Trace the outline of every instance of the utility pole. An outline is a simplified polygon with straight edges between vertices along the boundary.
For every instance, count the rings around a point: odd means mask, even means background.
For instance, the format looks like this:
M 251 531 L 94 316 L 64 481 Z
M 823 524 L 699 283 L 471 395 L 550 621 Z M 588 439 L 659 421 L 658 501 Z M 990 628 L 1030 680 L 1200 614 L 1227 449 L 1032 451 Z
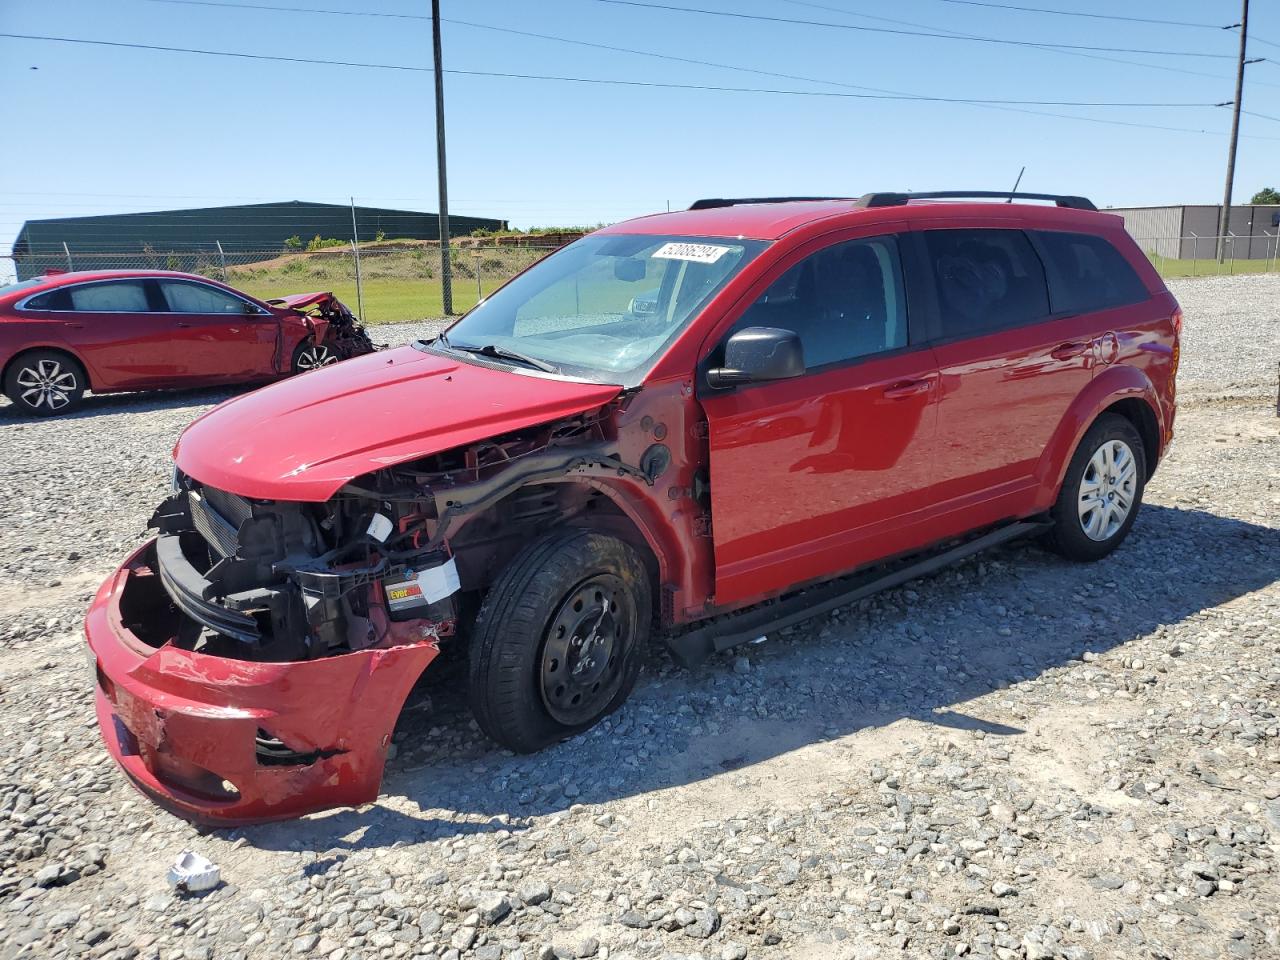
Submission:
M 1250 62 L 1246 58 L 1249 0 L 1242 0 L 1242 13 L 1239 25 L 1240 39 L 1232 123 L 1227 165 L 1223 204 L 1221 210 L 1217 243 L 1217 258 L 1219 263 L 1224 262 L 1226 249 L 1226 237 L 1229 227 L 1240 118 L 1241 113 L 1245 66 Z
M 441 46 L 440 0 L 432 0 L 433 53 L 434 67 L 437 149 L 439 220 L 439 237 L 441 256 L 442 307 L 445 315 L 450 317 L 454 312 L 453 307 L 449 242 L 450 236 L 447 191 L 446 147 L 445 134 L 443 72 Z

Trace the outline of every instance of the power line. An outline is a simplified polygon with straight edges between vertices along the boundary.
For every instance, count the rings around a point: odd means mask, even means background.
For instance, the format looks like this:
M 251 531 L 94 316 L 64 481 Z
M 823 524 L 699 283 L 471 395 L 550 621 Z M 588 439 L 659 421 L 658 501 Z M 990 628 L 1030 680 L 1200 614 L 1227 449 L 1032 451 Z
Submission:
M 1056 54 L 1119 64 L 1138 68 L 1205 78 L 1228 83 L 1233 79 L 1217 74 L 1164 64 L 1147 63 L 1142 61 L 1073 50 L 1059 49 L 1041 44 L 1033 44 L 1039 49 Z M 939 30 L 960 37 L 975 39 L 977 35 L 957 31 L 935 25 L 897 19 L 848 10 L 844 8 L 806 0 L 782 0 L 792 5 L 834 12 L 844 16 L 878 21 L 919 28 L 923 30 Z M 1255 84 L 1280 88 L 1280 84 L 1263 82 L 1254 80 Z
M 292 13 L 303 13 L 350 17 L 367 17 L 429 21 L 425 15 L 308 7 L 293 7 L 270 4 L 228 2 L 224 0 L 143 0 L 147 2 L 175 5 Z M 674 57 L 580 41 L 442 17 L 444 22 L 500 31 L 604 49 L 613 49 L 682 62 L 713 66 L 766 75 L 800 79 L 808 79 L 736 66 L 709 63 L 693 59 Z M 1218 75 L 1159 64 L 1152 64 L 1066 49 L 1040 43 L 1027 44 L 1051 52 L 1149 69 L 1226 81 L 1230 79 Z M 784 0 L 796 5 L 828 10 L 849 16 L 920 28 L 927 31 L 945 29 L 917 23 L 844 10 L 840 8 L 801 0 Z M 987 38 L 956 31 L 944 31 L 953 37 L 979 41 Z M 865 87 L 849 84 L 835 84 L 858 89 L 880 90 L 884 88 Z M 1280 84 L 1267 84 L 1255 80 L 1263 85 L 1280 87 Z M 814 80 L 820 83 L 835 83 L 834 81 Z
M 590 0 L 590 2 L 660 11 L 685 13 L 770 23 L 810 26 L 874 33 L 970 41 L 1013 46 L 1165 56 L 1182 56 L 1215 59 L 1234 59 L 1233 55 L 1190 51 L 1175 51 L 1056 43 L 1052 42 L 1016 40 L 975 35 L 906 30 L 772 16 L 645 2 L 638 0 Z
M 947 97 L 910 94 L 860 93 L 762 88 L 633 80 L 461 69 L 452 68 L 444 71 L 449 74 L 507 79 L 610 85 L 633 87 L 762 94 L 807 97 L 1002 105 L 1145 108 L 1173 108 L 1214 107 L 1217 103 L 1199 102 L 1127 102 L 1105 101 L 1024 100 Z M 259 60 L 432 73 L 431 67 L 294 57 L 79 38 L 39 35 L 0 33 L 3 38 L 72 43 L 131 49 Z
M 1222 24 L 1136 17 L 1082 12 L 990 2 L 983 0 L 936 0 L 940 2 L 968 6 L 990 8 L 1023 12 L 1082 18 L 1127 22 L 1154 25 L 1162 25 L 1214 29 L 1229 29 Z

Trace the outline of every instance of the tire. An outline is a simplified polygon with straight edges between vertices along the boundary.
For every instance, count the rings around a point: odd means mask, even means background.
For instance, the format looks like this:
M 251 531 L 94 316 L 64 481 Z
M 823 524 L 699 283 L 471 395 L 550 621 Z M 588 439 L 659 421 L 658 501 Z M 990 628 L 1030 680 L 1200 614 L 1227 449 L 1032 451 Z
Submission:
M 296 374 L 307 372 L 337 363 L 340 358 L 332 344 L 327 341 L 322 341 L 317 345 L 312 338 L 308 337 L 298 344 L 294 352 L 291 362 L 291 373 Z
M 81 364 L 68 354 L 54 350 L 32 350 L 17 357 L 10 365 L 4 377 L 4 392 L 23 413 L 38 416 L 52 416 L 73 412 L 80 404 L 87 386 L 87 377 Z
M 1053 527 L 1048 538 L 1049 547 L 1069 559 L 1082 562 L 1099 560 L 1114 551 L 1126 538 L 1138 515 L 1145 486 L 1146 471 L 1145 454 L 1141 437 L 1130 421 L 1116 414 L 1103 414 L 1090 428 L 1082 439 L 1068 467 L 1059 496 L 1051 512 Z
M 476 619 L 469 652 L 469 690 L 472 710 L 481 729 L 501 745 L 519 753 L 533 752 L 587 729 L 620 706 L 633 689 L 642 664 L 652 618 L 650 578 L 644 562 L 633 548 L 614 538 L 590 530 L 576 529 L 557 532 L 533 542 L 506 567 L 487 593 Z

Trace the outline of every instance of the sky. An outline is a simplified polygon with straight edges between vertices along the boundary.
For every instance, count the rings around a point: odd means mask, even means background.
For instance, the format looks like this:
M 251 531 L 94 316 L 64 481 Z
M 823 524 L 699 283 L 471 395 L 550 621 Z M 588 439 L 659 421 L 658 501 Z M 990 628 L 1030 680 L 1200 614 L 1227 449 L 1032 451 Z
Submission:
M 1083 194 L 1103 206 L 1221 202 L 1231 111 L 1210 105 L 1232 100 L 1238 33 L 1214 28 L 1240 19 L 1234 0 L 991 0 L 1008 5 L 1204 24 L 1180 26 L 1004 9 L 971 0 L 633 0 L 442 0 L 444 65 L 445 83 L 450 208 L 454 213 L 503 218 L 518 226 L 594 224 L 682 206 L 701 196 L 856 195 L 873 190 L 1008 189 L 1024 164 L 1023 190 Z M 410 71 L 255 60 L 0 37 L 0 82 L 9 137 L 0 153 L 0 254 L 8 251 L 24 219 L 295 199 L 436 210 L 435 132 L 429 0 L 242 0 L 285 9 L 244 9 L 167 0 L 0 0 L 0 32 L 414 67 Z M 1242 117 L 1235 202 L 1280 181 L 1280 4 L 1254 1 L 1249 53 L 1269 60 L 1247 67 L 1245 108 L 1271 117 Z M 855 97 L 878 90 L 946 98 L 1182 104 L 1194 106 L 993 106 Z M 1196 53 L 1204 56 L 1075 51 L 919 35 L 963 33 L 1024 42 Z M 488 76 L 476 72 L 619 80 L 631 85 Z M 802 91 L 806 95 L 697 89 L 707 86 Z M 737 18 L 670 10 L 670 6 L 736 12 Z

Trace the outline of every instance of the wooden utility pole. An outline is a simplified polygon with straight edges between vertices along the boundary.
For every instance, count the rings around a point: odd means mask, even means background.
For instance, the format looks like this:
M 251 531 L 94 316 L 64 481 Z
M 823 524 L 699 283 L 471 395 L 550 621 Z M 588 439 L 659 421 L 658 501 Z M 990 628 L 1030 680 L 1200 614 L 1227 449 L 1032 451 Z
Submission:
M 1224 262 L 1226 251 L 1226 239 L 1229 229 L 1240 118 L 1241 113 L 1246 57 L 1249 0 L 1242 0 L 1242 13 L 1239 27 L 1240 39 L 1232 122 L 1223 203 L 1220 216 L 1217 244 L 1217 258 L 1219 263 Z
M 441 258 L 442 308 L 446 316 L 453 315 L 452 286 L 449 240 L 450 236 L 448 205 L 443 76 L 441 37 L 440 0 L 432 0 L 433 54 L 434 66 L 437 151 L 438 177 L 439 235 Z

